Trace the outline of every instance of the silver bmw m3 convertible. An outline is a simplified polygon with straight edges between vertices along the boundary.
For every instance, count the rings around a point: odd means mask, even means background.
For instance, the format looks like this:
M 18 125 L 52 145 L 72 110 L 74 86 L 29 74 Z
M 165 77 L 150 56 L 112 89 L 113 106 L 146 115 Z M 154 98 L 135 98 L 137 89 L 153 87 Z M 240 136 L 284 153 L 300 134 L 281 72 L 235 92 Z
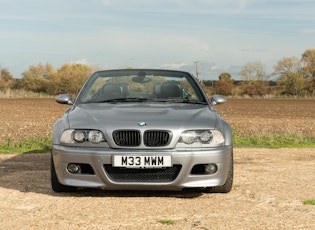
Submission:
M 55 98 L 58 103 L 71 105 L 65 113 L 53 126 L 53 133 L 51 163 L 51 181 L 52 189 L 56 192 L 70 192 L 83 187 L 98 188 L 112 190 L 180 190 L 184 188 L 200 188 L 207 192 L 229 193 L 233 182 L 233 158 L 232 131 L 230 125 L 222 119 L 213 106 L 227 101 L 223 96 L 213 95 L 209 100 L 195 77 L 188 73 L 181 71 L 148 69 L 100 70 L 92 74 L 85 83 L 73 101 L 70 94 L 62 94 Z

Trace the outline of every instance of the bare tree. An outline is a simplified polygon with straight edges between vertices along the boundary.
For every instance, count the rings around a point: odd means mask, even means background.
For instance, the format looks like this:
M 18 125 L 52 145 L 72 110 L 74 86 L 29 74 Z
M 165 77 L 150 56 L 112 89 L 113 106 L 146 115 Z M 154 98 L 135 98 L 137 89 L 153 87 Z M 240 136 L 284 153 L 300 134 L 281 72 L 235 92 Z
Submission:
M 311 76 L 311 77 L 315 78 L 315 48 L 314 48 L 306 50 L 302 55 L 302 59 L 301 60 L 304 64 L 304 69 L 307 75 Z
M 314 95 L 315 93 L 315 48 L 314 48 L 306 50 L 302 55 L 302 59 L 301 60 L 304 65 L 304 67 L 303 67 L 307 84 L 307 87 L 308 91 Z
M 1 65 L 0 68 L 0 89 L 4 91 L 9 97 L 11 90 L 12 86 L 13 88 L 14 82 L 15 82 L 13 77 L 10 72 L 6 69 L 5 68 L 1 68 Z
M 265 67 L 261 62 L 257 61 L 255 62 L 249 62 L 246 64 L 244 66 L 239 73 L 242 80 L 249 82 L 259 81 L 263 81 L 267 79 L 268 78 L 265 71 Z
M 243 93 L 251 96 L 258 95 L 262 96 L 268 93 L 267 90 L 268 84 L 268 80 L 269 76 L 266 74 L 265 67 L 261 62 L 257 61 L 253 62 L 248 62 L 248 63 L 244 65 L 240 72 L 240 77 L 246 82 L 243 86 Z
M 301 93 L 305 86 L 305 78 L 303 77 L 303 73 L 302 64 L 298 57 L 287 57 L 278 61 L 276 65 L 274 67 L 275 73 L 279 75 L 278 82 L 283 83 L 285 86 L 286 93 L 297 95 Z
M 22 73 L 23 76 L 21 84 L 24 89 L 36 92 L 47 92 L 47 87 L 49 84 L 49 82 L 54 73 L 54 69 L 52 65 L 47 63 L 46 66 L 40 63 L 37 65 L 31 65 L 28 70 Z

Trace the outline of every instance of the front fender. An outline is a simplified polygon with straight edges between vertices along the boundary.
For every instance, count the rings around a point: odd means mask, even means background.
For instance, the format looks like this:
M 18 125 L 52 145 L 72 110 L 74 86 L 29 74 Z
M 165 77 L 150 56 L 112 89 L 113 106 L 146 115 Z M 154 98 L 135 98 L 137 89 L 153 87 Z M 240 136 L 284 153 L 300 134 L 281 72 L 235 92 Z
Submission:
M 233 144 L 232 137 L 232 129 L 229 123 L 228 123 L 224 120 L 222 120 L 222 121 L 224 127 L 223 131 L 225 139 L 225 145 L 231 145 Z
M 69 123 L 67 119 L 67 114 L 64 115 L 64 116 L 55 122 L 52 128 L 52 135 L 53 133 L 52 140 L 52 144 L 59 145 L 60 143 L 60 138 L 64 130 L 69 128 Z
M 217 129 L 222 133 L 225 138 L 225 145 L 227 146 L 232 145 L 232 129 L 229 123 L 227 122 L 218 115 L 218 118 L 219 122 L 217 126 Z

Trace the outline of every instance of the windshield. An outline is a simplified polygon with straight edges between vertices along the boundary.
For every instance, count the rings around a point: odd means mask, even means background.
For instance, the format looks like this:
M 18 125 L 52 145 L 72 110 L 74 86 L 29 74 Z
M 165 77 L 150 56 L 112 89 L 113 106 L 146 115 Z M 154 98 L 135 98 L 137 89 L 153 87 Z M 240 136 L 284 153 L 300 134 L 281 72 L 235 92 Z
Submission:
M 196 82 L 189 73 L 177 71 L 155 70 L 109 70 L 107 71 L 103 71 L 95 72 L 88 80 L 80 92 L 77 99 L 77 103 L 94 103 L 117 102 L 145 101 L 168 102 L 176 102 L 207 103 L 201 91 Z

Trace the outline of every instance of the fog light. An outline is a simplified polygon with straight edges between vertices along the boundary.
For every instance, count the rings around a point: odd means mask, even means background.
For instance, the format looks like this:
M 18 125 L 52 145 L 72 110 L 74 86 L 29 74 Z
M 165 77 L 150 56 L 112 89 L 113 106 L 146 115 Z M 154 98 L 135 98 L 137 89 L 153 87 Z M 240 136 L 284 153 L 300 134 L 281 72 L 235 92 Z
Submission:
M 213 174 L 217 172 L 218 168 L 216 164 L 209 164 L 205 165 L 205 172 L 209 174 Z
M 196 175 L 208 175 L 215 174 L 218 170 L 218 166 L 216 164 L 212 163 L 208 164 L 198 164 L 193 167 L 191 171 L 191 174 Z
M 68 163 L 67 170 L 71 173 L 76 174 L 81 173 L 81 168 L 79 164 L 71 163 L 69 165 Z

